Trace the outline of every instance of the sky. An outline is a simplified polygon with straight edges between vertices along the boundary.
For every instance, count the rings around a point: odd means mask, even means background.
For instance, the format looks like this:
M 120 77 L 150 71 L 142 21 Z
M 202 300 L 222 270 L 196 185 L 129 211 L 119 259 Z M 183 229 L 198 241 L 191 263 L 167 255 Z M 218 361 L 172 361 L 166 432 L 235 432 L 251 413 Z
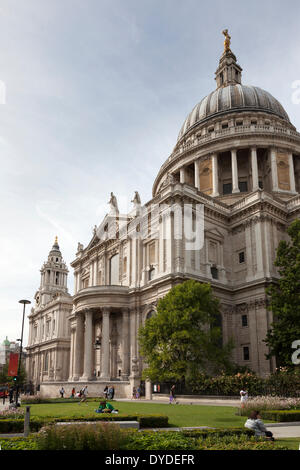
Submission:
M 152 185 L 160 167 L 172 152 L 180 129 L 187 115 L 202 98 L 215 89 L 214 75 L 223 50 L 223 29 L 228 28 L 232 39 L 231 48 L 243 70 L 242 83 L 261 87 L 277 98 L 285 108 L 295 126 L 300 129 L 300 105 L 293 100 L 293 84 L 300 79 L 300 41 L 299 30 L 300 2 L 296 0 L 253 0 L 248 2 L 237 0 L 113 0 L 1 0 L 0 7 L 0 297 L 0 343 L 7 337 L 13 342 L 21 336 L 23 306 L 17 302 L 24 298 L 32 301 L 40 283 L 40 270 L 57 236 L 63 256 L 68 265 L 74 260 L 78 242 L 88 245 L 94 228 L 109 210 L 110 191 L 115 193 L 121 213 L 130 210 L 134 191 L 139 191 L 143 204 L 151 199 Z M 73 294 L 73 268 L 69 267 L 69 292 Z M 27 307 L 23 345 L 27 345 L 28 331 Z

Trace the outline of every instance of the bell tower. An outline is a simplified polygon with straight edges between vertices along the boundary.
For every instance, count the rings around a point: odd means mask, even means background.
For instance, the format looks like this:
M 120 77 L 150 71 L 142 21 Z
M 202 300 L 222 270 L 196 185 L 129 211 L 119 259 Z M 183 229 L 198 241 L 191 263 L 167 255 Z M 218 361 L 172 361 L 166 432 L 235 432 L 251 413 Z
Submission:
M 68 294 L 67 283 L 68 268 L 62 257 L 58 242 L 57 236 L 54 243 L 50 252 L 49 251 L 48 259 L 43 265 L 41 269 L 41 280 L 40 287 L 35 296 L 36 304 L 37 307 L 44 306 L 52 300 L 59 294 Z

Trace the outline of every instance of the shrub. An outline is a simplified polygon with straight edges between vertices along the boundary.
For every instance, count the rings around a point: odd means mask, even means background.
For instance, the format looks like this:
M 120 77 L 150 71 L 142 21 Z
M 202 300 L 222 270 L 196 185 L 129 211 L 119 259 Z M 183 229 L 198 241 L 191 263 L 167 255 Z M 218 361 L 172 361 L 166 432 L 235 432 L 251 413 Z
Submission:
M 239 395 L 240 390 L 244 389 L 248 390 L 249 395 L 256 395 L 261 393 L 263 386 L 263 379 L 255 375 L 255 373 L 249 372 L 242 373 L 238 373 L 233 375 L 227 375 L 223 373 L 215 377 L 211 377 L 205 374 L 199 374 L 193 378 L 190 384 L 193 393 L 209 395 L 234 396 Z
M 152 428 L 159 427 L 157 428 L 163 427 L 167 427 L 168 425 L 168 416 L 164 415 L 140 415 L 136 418 L 139 422 L 141 428 Z
M 1 450 L 38 450 L 36 438 L 35 436 L 28 436 L 28 438 L 17 437 L 1 439 L 0 438 L 0 442 Z
M 162 415 L 138 415 L 100 414 L 90 414 L 92 415 L 78 416 L 66 416 L 57 418 L 53 417 L 45 417 L 41 418 L 33 417 L 30 420 L 30 432 L 37 432 L 44 426 L 51 424 L 65 422 L 72 422 L 76 423 L 83 422 L 97 422 L 128 421 L 138 421 L 141 428 L 158 427 L 168 427 L 168 416 Z M 0 419 L 0 433 L 21 433 L 24 429 L 24 419 L 16 419 L 8 418 L 6 419 Z
M 300 422 L 300 410 L 273 410 L 269 411 L 267 410 L 261 412 L 261 417 L 266 420 L 272 420 L 278 422 Z
M 205 438 L 211 436 L 218 438 L 222 438 L 226 436 L 234 436 L 238 437 L 243 436 L 249 437 L 254 436 L 254 432 L 252 430 L 245 428 L 233 428 L 225 429 L 212 429 L 190 430 L 183 430 L 182 432 L 184 436 L 191 438 Z
M 244 435 L 237 436 L 233 435 L 218 437 L 211 435 L 201 439 L 197 440 L 197 449 L 200 450 L 262 450 L 288 450 L 288 448 L 273 442 L 264 440 L 263 438 L 251 437 Z
M 166 432 L 160 431 L 156 432 L 150 431 L 145 431 L 143 432 L 137 432 L 128 434 L 127 439 L 122 446 L 121 450 L 191 450 L 195 449 L 195 440 L 190 439 L 185 436 L 180 432 L 164 431 Z
M 112 450 L 119 449 L 126 438 L 128 432 L 121 430 L 117 425 L 104 423 L 94 423 L 96 424 L 72 425 L 66 425 L 56 426 L 52 425 L 45 428 L 40 432 L 37 438 L 37 445 L 39 450 Z
M 43 404 L 62 403 L 73 403 L 80 402 L 81 398 L 73 397 L 75 398 L 48 398 L 37 396 L 29 396 L 25 397 L 22 397 L 21 401 L 22 405 L 26 404 L 30 405 L 31 404 Z M 104 399 L 102 398 L 104 397 L 88 397 L 87 400 L 89 402 L 94 402 L 94 401 L 98 402 Z
M 18 433 L 22 433 L 24 430 L 24 419 L 13 419 L 10 418 L 6 419 L 0 419 L 0 434 Z M 30 431 L 33 432 L 37 432 L 44 426 L 47 421 L 46 419 L 39 419 L 34 417 L 30 419 Z

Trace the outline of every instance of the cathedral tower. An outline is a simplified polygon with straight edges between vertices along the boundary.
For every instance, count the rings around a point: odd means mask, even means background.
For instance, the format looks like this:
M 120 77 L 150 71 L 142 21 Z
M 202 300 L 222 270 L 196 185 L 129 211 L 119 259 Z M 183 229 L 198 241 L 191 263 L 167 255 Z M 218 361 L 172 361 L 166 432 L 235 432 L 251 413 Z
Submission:
M 41 269 L 41 282 L 40 287 L 35 296 L 36 304 L 38 306 L 44 306 L 50 301 L 58 294 L 64 293 L 66 294 L 68 293 L 67 284 L 67 280 L 68 270 L 66 264 L 63 259 L 58 243 L 57 236 L 54 243 L 50 252 L 49 251 L 48 259 L 43 265 Z

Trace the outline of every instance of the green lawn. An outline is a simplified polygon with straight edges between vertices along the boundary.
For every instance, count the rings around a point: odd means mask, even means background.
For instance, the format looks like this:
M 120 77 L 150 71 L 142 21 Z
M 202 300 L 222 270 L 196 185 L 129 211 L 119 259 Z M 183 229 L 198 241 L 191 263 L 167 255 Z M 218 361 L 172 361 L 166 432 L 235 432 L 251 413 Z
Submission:
M 235 415 L 237 408 L 233 407 L 223 406 L 185 405 L 176 405 L 149 403 L 129 402 L 123 402 L 113 401 L 113 406 L 118 409 L 120 414 L 132 414 L 136 413 L 145 414 L 161 414 L 168 415 L 170 425 L 179 427 L 198 426 L 207 426 L 223 428 L 230 427 L 239 427 L 244 425 L 246 418 Z M 94 411 L 98 406 L 98 402 L 79 403 L 53 404 L 37 404 L 31 405 L 31 416 L 53 416 L 57 417 L 68 416 L 87 416 L 94 413 Z

